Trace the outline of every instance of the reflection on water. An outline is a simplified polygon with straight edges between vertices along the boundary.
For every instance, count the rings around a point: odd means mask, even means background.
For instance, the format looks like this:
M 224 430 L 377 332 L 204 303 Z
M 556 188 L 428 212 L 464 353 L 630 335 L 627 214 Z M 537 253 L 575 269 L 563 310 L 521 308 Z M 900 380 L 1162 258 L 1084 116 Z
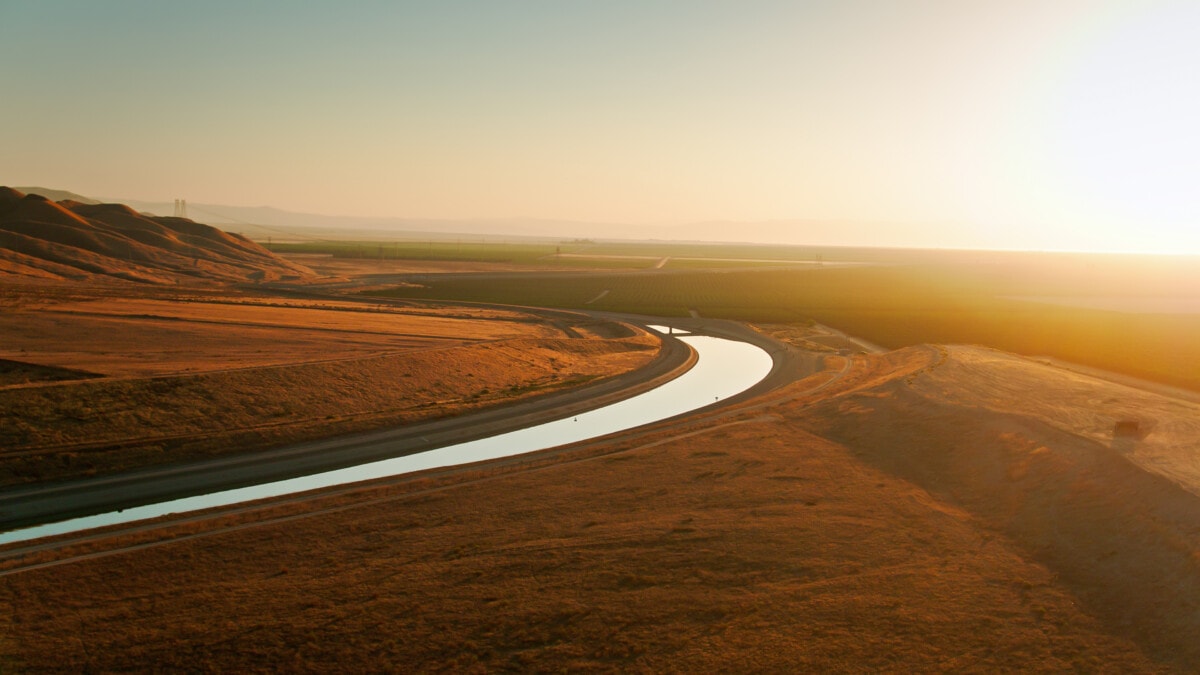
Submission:
M 695 366 L 685 374 L 653 390 L 626 400 L 568 418 L 487 438 L 415 454 L 297 478 L 170 501 L 33 527 L 0 534 L 0 544 L 20 541 L 185 512 L 239 503 L 372 479 L 520 454 L 575 442 L 646 424 L 700 408 L 748 389 L 767 375 L 773 365 L 770 356 L 763 350 L 747 343 L 702 336 L 682 337 L 700 356 Z

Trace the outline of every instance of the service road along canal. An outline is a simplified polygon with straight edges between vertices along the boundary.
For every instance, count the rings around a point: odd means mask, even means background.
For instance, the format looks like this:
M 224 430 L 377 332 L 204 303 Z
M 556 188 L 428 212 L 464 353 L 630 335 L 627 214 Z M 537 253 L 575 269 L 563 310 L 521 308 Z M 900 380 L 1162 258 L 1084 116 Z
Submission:
M 748 342 L 703 335 L 675 336 L 695 352 L 696 362 L 685 373 L 651 390 L 602 407 L 571 414 L 560 419 L 452 445 L 332 470 L 180 498 L 44 523 L 0 533 L 1 545 L 193 511 L 230 505 L 442 467 L 455 466 L 527 453 L 593 438 L 659 421 L 713 405 L 747 390 L 764 380 L 777 364 L 766 350 Z M 383 444 L 378 452 L 388 450 L 386 435 L 375 442 Z M 44 499 L 55 500 L 52 488 Z M 19 500 L 9 507 L 19 508 Z

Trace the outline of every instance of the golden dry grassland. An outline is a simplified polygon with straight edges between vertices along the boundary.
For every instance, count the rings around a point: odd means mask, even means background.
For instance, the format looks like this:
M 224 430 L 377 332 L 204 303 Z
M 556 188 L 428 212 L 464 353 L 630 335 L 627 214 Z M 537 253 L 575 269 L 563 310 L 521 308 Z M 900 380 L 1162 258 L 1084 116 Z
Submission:
M 256 672 L 284 669 L 488 672 L 497 670 L 748 671 L 1192 672 L 1196 667 L 1197 545 L 1186 518 L 1196 513 L 1194 494 L 1170 491 L 1099 444 L 1013 413 L 1009 395 L 955 379 L 960 367 L 975 367 L 980 354 L 927 348 L 853 358 L 847 373 L 824 390 L 813 392 L 846 362 L 832 355 L 827 371 L 744 405 L 557 453 L 394 480 L 313 501 L 187 525 L 184 539 L 123 553 L 120 538 L 92 544 L 113 554 L 0 577 L 6 640 L 0 647 L 15 669 L 207 668 Z M 937 393 L 951 383 L 980 397 L 960 404 Z
M 523 312 L 433 305 L 389 306 L 337 301 L 297 301 L 224 291 L 90 290 L 80 286 L 3 287 L 5 322 L 0 325 L 0 360 L 10 365 L 0 380 L 0 484 L 84 475 L 423 420 L 505 402 L 623 372 L 644 364 L 657 353 L 657 339 L 628 329 L 613 331 L 581 322 L 575 327 Z

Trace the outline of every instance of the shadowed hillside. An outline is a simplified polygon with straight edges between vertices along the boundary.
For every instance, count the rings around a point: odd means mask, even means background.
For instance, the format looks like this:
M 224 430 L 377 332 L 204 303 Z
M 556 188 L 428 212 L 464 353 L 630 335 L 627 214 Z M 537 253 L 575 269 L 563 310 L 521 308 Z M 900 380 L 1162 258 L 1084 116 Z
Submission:
M 984 528 L 1014 540 L 1049 569 L 1116 633 L 1138 642 L 1157 659 L 1191 670 L 1200 664 L 1200 648 L 1195 641 L 1200 622 L 1200 478 L 1193 446 L 1200 405 L 1100 380 L 1000 352 L 976 347 L 912 347 L 872 359 L 874 375 L 801 413 L 813 432 L 853 449 L 867 462 L 923 487 L 936 497 L 965 511 Z
M 26 195 L 12 188 L 0 187 L 0 273 L 51 279 L 80 280 L 96 277 L 108 277 L 146 283 L 174 284 L 189 280 L 234 281 L 263 281 L 310 276 L 312 271 L 279 258 L 246 238 L 183 218 L 145 216 L 122 204 L 85 204 L 73 201 L 53 202 L 37 194 Z

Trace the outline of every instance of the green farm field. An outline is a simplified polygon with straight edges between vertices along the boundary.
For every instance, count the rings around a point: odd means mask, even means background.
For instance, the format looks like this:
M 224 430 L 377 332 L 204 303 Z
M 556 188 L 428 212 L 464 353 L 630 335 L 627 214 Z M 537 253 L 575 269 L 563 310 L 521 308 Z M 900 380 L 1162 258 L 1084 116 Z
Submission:
M 574 308 L 669 316 L 697 315 L 762 323 L 824 323 L 892 349 L 922 343 L 983 345 L 1028 356 L 1046 356 L 1200 391 L 1200 314 L 1118 312 L 1046 301 L 1042 298 L 1122 296 L 1134 303 L 1140 297 L 1195 293 L 1188 282 L 1191 261 L 1180 258 L 1140 259 L 1115 257 L 1036 254 L 962 254 L 924 262 L 842 267 L 667 269 L 639 271 L 434 275 L 422 276 L 419 286 L 375 292 L 385 296 Z
M 656 266 L 663 258 L 686 257 L 682 262 L 688 262 L 704 253 L 691 246 L 679 247 L 632 244 L 596 244 L 589 242 L 511 242 L 431 239 L 426 241 L 326 241 L 304 242 L 263 242 L 271 251 L 285 256 L 294 254 L 325 255 L 343 259 L 368 260 L 449 261 L 469 263 L 498 263 L 550 269 L 646 269 Z M 779 264 L 770 257 L 752 260 L 747 257 L 760 253 L 759 247 L 723 247 L 718 250 L 708 247 L 708 256 L 718 252 L 739 258 L 700 264 L 738 264 L 740 258 L 748 258 L 741 265 Z
M 342 259 L 366 260 L 452 261 L 470 263 L 499 263 L 551 269 L 646 269 L 660 266 L 672 269 L 695 269 L 811 265 L 819 261 L 838 262 L 878 261 L 878 254 L 874 249 L 826 248 L 740 244 L 722 244 L 647 242 L 595 242 L 588 240 L 551 241 L 490 241 L 470 238 L 450 239 L 443 237 L 424 240 L 330 240 L 295 242 L 259 241 L 263 246 L 280 255 L 324 255 Z

